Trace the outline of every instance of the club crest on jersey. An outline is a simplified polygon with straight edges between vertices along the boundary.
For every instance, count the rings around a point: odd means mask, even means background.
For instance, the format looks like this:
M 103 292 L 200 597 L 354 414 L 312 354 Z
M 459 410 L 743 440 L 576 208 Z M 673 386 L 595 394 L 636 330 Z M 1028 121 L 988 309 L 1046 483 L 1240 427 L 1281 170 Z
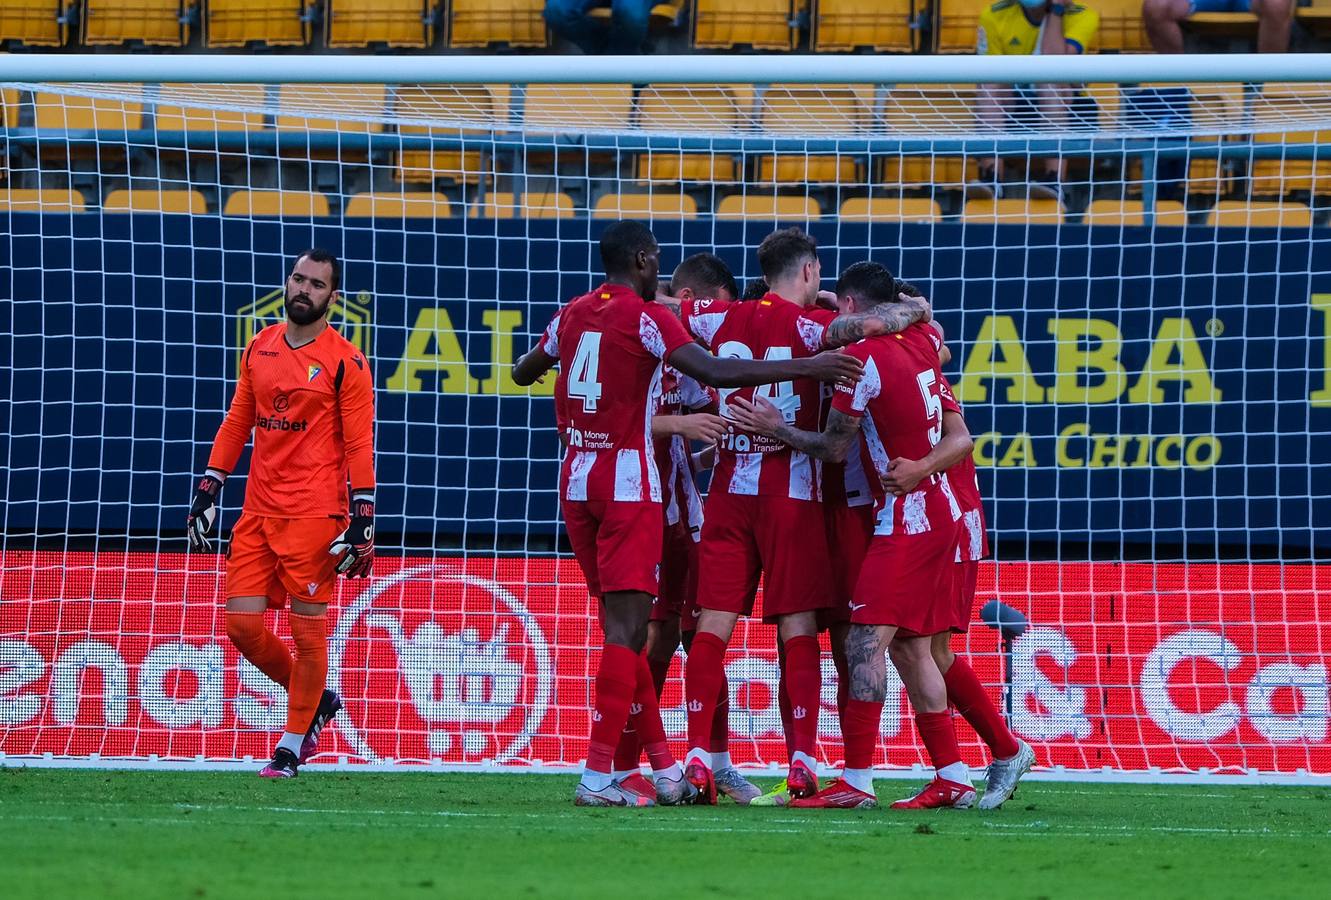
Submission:
M 322 367 L 317 365 L 310 365 L 307 370 L 308 374 L 307 382 L 311 382 L 319 375 L 322 370 Z

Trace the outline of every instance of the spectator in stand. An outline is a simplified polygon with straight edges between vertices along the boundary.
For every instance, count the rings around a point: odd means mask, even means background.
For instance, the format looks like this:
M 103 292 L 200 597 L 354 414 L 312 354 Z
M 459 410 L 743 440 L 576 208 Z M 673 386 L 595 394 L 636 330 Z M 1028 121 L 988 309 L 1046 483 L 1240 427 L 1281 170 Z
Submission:
M 1257 52 L 1285 52 L 1289 50 L 1292 17 L 1295 4 L 1293 0 L 1143 0 L 1142 13 L 1145 28 L 1152 46 L 1157 53 L 1183 53 L 1183 39 L 1180 22 L 1197 12 L 1251 12 L 1258 17 Z
M 1099 13 L 1081 4 L 1056 0 L 1000 0 L 980 12 L 977 40 L 977 55 L 1052 55 L 1083 54 L 1090 48 L 1098 30 Z M 983 84 L 980 88 L 978 114 L 981 123 L 997 128 L 1027 125 L 1038 121 L 1042 127 L 1066 127 L 1078 92 L 1072 85 L 1013 85 Z M 1031 163 L 1029 195 L 1062 199 L 1063 161 L 1051 158 Z M 978 182 L 971 185 L 972 196 L 1003 196 L 1003 159 L 997 157 L 981 162 Z
M 559 36 L 577 45 L 585 54 L 634 54 L 642 52 L 646 41 L 652 5 L 651 0 L 546 0 L 543 15 L 551 29 Z M 612 13 L 607 23 L 590 15 L 590 10 L 597 7 L 609 7 Z

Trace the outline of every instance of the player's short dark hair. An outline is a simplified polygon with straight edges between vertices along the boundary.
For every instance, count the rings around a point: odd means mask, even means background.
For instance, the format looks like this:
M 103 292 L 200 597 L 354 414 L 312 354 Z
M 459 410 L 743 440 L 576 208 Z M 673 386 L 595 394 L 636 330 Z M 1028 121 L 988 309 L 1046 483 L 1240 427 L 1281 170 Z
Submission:
M 895 285 L 895 290 L 898 295 L 903 294 L 907 296 L 916 298 L 923 297 L 923 292 L 914 284 L 897 278 Z
M 341 264 L 339 258 L 332 252 L 322 248 L 310 248 L 297 255 L 292 265 L 292 271 L 302 259 L 308 259 L 313 262 L 330 264 L 331 269 L 331 289 L 336 290 L 340 287 L 341 273 Z
M 762 278 L 757 278 L 750 281 L 747 285 L 741 298 L 743 300 L 753 300 L 760 299 L 770 292 L 769 286 L 766 280 Z
M 673 296 L 677 296 L 679 291 L 689 287 L 697 297 L 714 298 L 722 291 L 726 291 L 732 299 L 738 296 L 738 289 L 734 276 L 726 262 L 718 256 L 709 252 L 698 252 L 684 259 L 674 271 L 671 278 L 669 293 Z
M 766 237 L 758 247 L 757 256 L 760 267 L 766 280 L 770 283 L 788 275 L 793 269 L 817 258 L 817 244 L 815 239 L 796 226 L 774 232 Z
M 657 246 L 657 241 L 649 228 L 638 221 L 625 220 L 611 224 L 601 235 L 599 245 L 601 258 L 606 274 L 624 274 L 633 271 L 635 257 L 639 252 L 651 250 Z
M 862 308 L 879 304 L 897 301 L 897 280 L 891 272 L 881 264 L 869 261 L 863 261 L 851 265 L 842 272 L 835 285 L 835 293 L 840 297 L 850 294 L 855 296 L 858 306 Z

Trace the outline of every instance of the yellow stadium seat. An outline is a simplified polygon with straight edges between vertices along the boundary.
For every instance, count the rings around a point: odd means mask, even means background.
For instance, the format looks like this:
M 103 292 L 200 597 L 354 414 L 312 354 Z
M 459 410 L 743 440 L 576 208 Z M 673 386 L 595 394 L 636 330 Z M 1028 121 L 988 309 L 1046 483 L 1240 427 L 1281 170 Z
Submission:
M 928 198 L 892 196 L 886 197 L 850 198 L 843 202 L 838 217 L 843 221 L 933 222 L 942 218 L 941 206 L 935 200 Z
M 1099 49 L 1126 52 L 1152 52 L 1152 48 L 1141 17 L 1142 0 L 1089 0 L 1089 4 L 1100 14 L 1097 45 Z
M 313 217 L 328 216 L 330 211 L 327 197 L 321 193 L 300 191 L 270 190 L 241 190 L 233 193 L 227 200 L 223 209 L 223 216 L 273 217 Z
M 860 47 L 870 47 L 878 51 L 891 52 L 910 52 L 916 49 L 916 38 L 919 32 L 910 27 L 913 17 L 912 0 L 813 0 L 811 47 L 816 52 L 848 52 Z
M 0 90 L 0 125 L 7 127 L 18 127 L 20 116 L 20 102 L 19 93 L 16 89 L 4 88 Z
M 1258 22 L 1257 16 L 1250 12 L 1196 12 L 1181 21 L 1181 25 L 1186 30 L 1209 35 L 1241 35 L 1250 33 L 1255 35 Z
M 756 49 L 792 51 L 797 46 L 798 32 L 794 25 L 797 13 L 806 5 L 802 0 L 697 0 L 694 4 L 693 33 L 693 44 L 695 48 L 726 49 L 739 45 L 750 45 Z
M 452 212 L 447 195 L 431 192 L 399 192 L 395 193 L 358 193 L 350 199 L 343 211 L 344 217 L 401 218 L 427 218 L 432 219 L 451 218 Z
M 159 132 L 200 130 L 207 131 L 236 131 L 259 130 L 264 127 L 264 113 L 257 111 L 243 111 L 205 108 L 192 105 L 207 95 L 217 102 L 221 95 L 210 95 L 196 85 L 178 84 L 162 84 L 158 102 L 155 108 L 156 128 Z M 225 101 L 228 105 L 249 106 L 258 111 L 265 106 L 265 88 L 261 85 L 230 85 L 226 87 Z
M 1253 140 L 1258 144 L 1298 144 L 1319 145 L 1318 154 L 1321 159 L 1254 159 L 1249 167 L 1250 193 L 1254 195 L 1284 195 L 1292 191 L 1307 191 L 1317 194 L 1331 194 L 1331 152 L 1319 148 L 1331 143 L 1331 130 L 1285 130 L 1298 127 L 1300 122 L 1326 121 L 1331 111 L 1331 98 L 1316 84 L 1282 83 L 1267 83 L 1259 94 L 1253 96 L 1251 109 L 1255 132 Z
M 976 48 L 979 16 L 984 7 L 985 0 L 934 0 L 934 52 L 939 53 L 974 53 Z
M 95 130 L 114 131 L 139 129 L 142 124 L 143 104 L 137 100 L 126 101 L 107 98 L 93 98 L 64 94 L 38 92 L 34 94 L 35 122 L 37 128 L 43 130 Z M 142 92 L 142 84 L 114 85 L 103 86 L 138 98 Z
M 199 191 L 182 189 L 172 190 L 121 189 L 110 192 L 101 206 L 105 212 L 145 212 L 202 214 L 207 212 L 207 205 L 204 197 Z
M 451 0 L 449 46 L 454 47 L 482 47 L 494 44 L 505 44 L 515 47 L 546 47 L 548 43 L 547 27 L 542 15 L 545 0 Z
M 487 192 L 483 201 L 471 206 L 469 213 L 470 218 L 512 219 L 518 216 L 530 219 L 558 219 L 571 218 L 576 214 L 572 198 L 568 194 L 560 192 L 531 192 L 522 194 L 519 201 L 512 192 Z
M 82 17 L 82 43 L 86 45 L 116 45 L 131 42 L 141 42 L 149 45 L 182 47 L 189 42 L 189 16 L 194 0 L 85 0 Z
M 378 133 L 384 130 L 383 118 L 387 105 L 387 86 L 383 84 L 283 84 L 279 90 L 276 126 L 278 130 L 286 130 L 354 133 L 359 134 Z M 364 117 L 364 119 L 329 119 L 316 116 L 318 112 L 334 107 L 348 116 Z
M 966 203 L 962 215 L 962 222 L 982 224 L 1011 224 L 1026 225 L 1061 224 L 1063 220 L 1063 209 L 1057 200 L 1047 199 L 1021 198 L 1023 199 L 971 200 Z
M 1088 225 L 1121 227 L 1144 225 L 1144 203 L 1139 200 L 1096 199 L 1090 204 L 1085 213 L 1084 224 Z M 1155 208 L 1154 221 L 1156 226 L 1179 227 L 1186 226 L 1188 222 L 1187 212 L 1183 204 L 1177 201 L 1158 201 Z
M 698 207 L 693 197 L 687 194 L 665 193 L 613 193 L 602 196 L 596 203 L 591 216 L 597 219 L 695 219 L 698 215 Z
M 632 86 L 627 84 L 529 84 L 526 89 L 523 119 L 525 125 L 538 131 L 545 127 L 557 130 L 573 130 L 579 128 L 627 128 L 630 120 L 633 93 Z
M 643 130 L 673 132 L 692 129 L 729 133 L 743 127 L 745 113 L 752 101 L 752 90 L 748 86 L 660 84 L 646 86 L 637 97 L 636 122 Z M 742 175 L 732 155 L 652 150 L 637 157 L 637 179 L 644 181 L 678 182 L 683 181 L 736 182 Z
M 744 219 L 802 221 L 821 217 L 821 207 L 814 198 L 806 196 L 749 194 L 728 196 L 722 199 L 715 212 L 716 219 Z
M 883 128 L 889 133 L 936 135 L 974 131 L 974 109 L 976 86 L 972 84 L 897 84 L 888 90 L 882 109 Z M 976 179 L 978 163 L 961 157 L 943 156 L 905 156 L 887 158 L 878 177 L 878 182 L 890 187 L 908 187 L 924 185 L 957 186 Z
M 659 3 L 653 5 L 650 11 L 651 20 L 670 22 L 677 20 L 683 7 L 683 3 Z M 613 9 L 609 6 L 598 6 L 588 10 L 587 15 L 592 18 L 608 21 L 613 17 Z
M 68 25 L 61 21 L 63 14 L 74 5 L 72 0 L 28 0 L 28 2 L 0 2 L 0 41 L 16 40 L 30 46 L 63 46 L 68 38 Z
M 85 204 L 82 194 L 75 190 L 45 189 L 10 189 L 0 191 L 0 212 L 84 212 Z
M 976 160 L 960 157 L 903 156 L 885 158 L 876 182 L 888 188 L 909 188 L 933 185 L 948 188 L 955 188 L 978 178 L 978 164 Z
M 437 127 L 405 123 L 398 125 L 398 132 L 403 135 L 440 134 L 458 135 L 478 132 L 481 127 L 503 128 L 507 115 L 509 86 L 453 84 L 432 86 L 400 86 L 394 92 L 394 116 L 399 119 L 411 118 L 452 122 L 476 123 L 479 128 Z M 401 150 L 395 174 L 398 180 L 408 183 L 430 184 L 441 178 L 467 183 L 478 183 L 487 173 L 482 154 L 477 150 L 426 150 Z
M 310 43 L 315 0 L 208 0 L 204 21 L 205 44 L 210 47 L 235 47 L 255 43 L 277 46 L 306 46 Z
M 869 86 L 835 85 L 773 85 L 764 93 L 759 117 L 762 130 L 778 134 L 805 137 L 828 135 L 852 135 L 865 133 L 872 125 L 873 88 Z M 857 157 L 840 155 L 801 154 L 759 157 L 757 178 L 761 182 L 804 183 L 845 183 L 859 180 L 859 161 Z
M 374 44 L 385 44 L 392 47 L 429 48 L 434 42 L 434 25 L 438 11 L 438 0 L 327 0 L 325 15 L 327 46 L 332 47 L 364 47 Z
M 1306 228 L 1312 226 L 1312 212 L 1307 205 L 1300 203 L 1281 203 L 1238 201 L 1221 201 L 1209 212 L 1207 224 L 1214 227 L 1289 227 Z

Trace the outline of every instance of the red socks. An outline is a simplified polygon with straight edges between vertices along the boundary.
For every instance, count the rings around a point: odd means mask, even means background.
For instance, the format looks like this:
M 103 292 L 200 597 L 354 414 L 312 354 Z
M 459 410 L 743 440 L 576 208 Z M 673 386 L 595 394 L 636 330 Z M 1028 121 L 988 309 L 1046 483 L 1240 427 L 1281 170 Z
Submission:
M 948 699 L 990 749 L 995 759 L 1007 759 L 1017 754 L 1019 749 L 1017 741 L 976 675 L 967 662 L 958 656 L 944 676 Z
M 722 670 L 721 685 L 712 721 L 711 738 L 709 749 L 712 753 L 728 753 L 729 724 L 729 712 L 730 708 L 728 680 L 723 666 Z
M 720 690 L 725 681 L 724 662 L 726 643 L 719 637 L 708 632 L 698 631 L 693 638 L 685 669 L 685 694 L 688 717 L 688 742 L 690 749 L 709 747 L 714 715 Z
M 787 672 L 786 683 L 790 701 L 793 733 L 791 740 L 793 753 L 804 753 L 812 757 L 816 749 L 817 732 L 821 695 L 820 649 L 816 636 L 801 635 L 788 639 L 785 643 L 785 656 Z
M 227 634 L 233 644 L 245 658 L 276 683 L 288 688 L 292 670 L 292 657 L 283 642 L 271 631 L 265 627 L 263 612 L 239 612 L 227 611 L 225 617 Z
M 959 746 L 956 739 L 950 712 L 922 713 L 916 711 L 915 720 L 918 731 L 936 771 L 940 771 L 947 766 L 960 761 L 961 757 Z
M 327 677 L 327 628 L 325 615 L 308 616 L 293 613 L 288 616 L 297 655 L 292 666 L 288 691 L 288 713 L 285 731 L 290 734 L 303 734 L 309 729 L 321 699 Z
M 638 660 L 636 689 L 630 709 L 629 723 L 646 751 L 652 771 L 662 771 L 674 765 L 675 760 L 669 749 L 660 715 L 656 689 L 651 669 L 645 655 L 639 655 Z M 629 768 L 636 767 L 636 762 Z
M 842 716 L 842 727 L 846 769 L 868 769 L 872 767 L 873 759 L 876 749 L 883 702 L 862 701 L 848 698 Z
M 784 659 L 782 659 L 780 668 L 777 700 L 786 747 L 787 759 L 791 758 L 794 751 L 793 736 L 794 730 L 792 712 L 792 707 L 787 686 L 787 673 Z
M 587 769 L 594 772 L 611 773 L 614 750 L 628 717 L 636 686 L 639 655 L 626 647 L 608 643 L 603 649 L 596 678 L 587 761 Z

